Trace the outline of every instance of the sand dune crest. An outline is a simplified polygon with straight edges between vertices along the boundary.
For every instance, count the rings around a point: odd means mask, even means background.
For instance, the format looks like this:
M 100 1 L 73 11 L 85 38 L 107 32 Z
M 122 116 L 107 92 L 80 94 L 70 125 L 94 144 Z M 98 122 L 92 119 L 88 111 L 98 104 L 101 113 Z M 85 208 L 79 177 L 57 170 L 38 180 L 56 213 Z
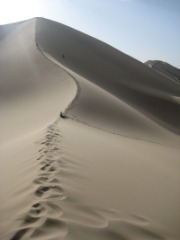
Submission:
M 1 120 L 1 182 L 0 237 L 5 240 L 23 240 L 27 239 L 38 240 L 51 240 L 63 239 L 67 240 L 96 239 L 100 240 L 161 239 L 179 239 L 179 188 L 180 174 L 179 149 L 180 113 L 179 108 L 180 88 L 177 82 L 157 72 L 136 60 L 100 41 L 61 24 L 43 18 L 37 18 L 10 25 L 0 26 L 0 98 Z

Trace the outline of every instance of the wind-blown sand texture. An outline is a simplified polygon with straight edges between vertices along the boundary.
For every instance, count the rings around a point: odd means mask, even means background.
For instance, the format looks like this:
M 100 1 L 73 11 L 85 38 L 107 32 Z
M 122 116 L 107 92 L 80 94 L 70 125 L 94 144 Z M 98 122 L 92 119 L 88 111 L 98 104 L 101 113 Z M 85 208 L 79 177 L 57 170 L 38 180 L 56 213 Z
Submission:
M 1 143 L 0 220 L 0 235 L 2 240 L 23 240 L 27 239 L 36 240 L 90 240 L 94 239 L 103 240 L 151 240 L 157 239 L 176 240 L 180 238 L 180 146 L 180 84 L 156 72 L 147 66 L 102 42 L 61 24 L 40 18 L 30 20 L 8 25 L 0 26 L 0 92 L 1 130 L 0 139 Z

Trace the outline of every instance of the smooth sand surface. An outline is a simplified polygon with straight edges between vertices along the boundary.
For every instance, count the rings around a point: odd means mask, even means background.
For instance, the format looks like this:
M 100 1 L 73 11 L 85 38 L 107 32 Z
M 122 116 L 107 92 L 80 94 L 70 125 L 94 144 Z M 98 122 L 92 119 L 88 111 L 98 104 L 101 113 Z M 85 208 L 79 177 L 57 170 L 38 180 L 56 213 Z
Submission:
M 162 74 L 163 76 L 168 77 L 177 82 L 178 83 L 180 83 L 180 69 L 177 68 L 165 62 L 156 60 L 150 60 L 146 62 L 145 63 L 145 64 L 153 69 L 158 72 Z
M 4 240 L 51 240 L 87 240 L 93 239 L 104 240 L 152 240 L 157 239 L 176 240 L 180 238 L 180 192 L 179 188 L 180 180 L 180 140 L 179 136 L 180 126 L 180 85 L 136 60 L 97 40 L 61 24 L 40 18 L 9 25 L 0 26 L 0 121 L 1 131 L 0 140 L 1 144 L 0 153 L 0 238 Z

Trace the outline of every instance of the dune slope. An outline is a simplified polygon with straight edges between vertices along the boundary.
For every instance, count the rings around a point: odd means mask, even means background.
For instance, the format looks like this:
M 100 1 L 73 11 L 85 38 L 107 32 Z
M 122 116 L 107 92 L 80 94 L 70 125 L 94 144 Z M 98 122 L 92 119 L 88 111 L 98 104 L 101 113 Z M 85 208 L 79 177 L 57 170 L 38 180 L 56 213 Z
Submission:
M 180 69 L 176 68 L 173 66 L 165 62 L 160 61 L 156 60 L 150 60 L 144 63 L 146 64 L 146 65 L 152 68 L 156 71 L 164 75 L 165 76 L 167 76 L 176 81 L 179 83 L 180 83 Z
M 121 239 L 125 240 L 136 239 L 179 239 L 180 218 L 179 209 L 180 193 L 179 189 L 180 175 L 179 147 L 180 141 L 179 135 L 180 125 L 180 88 L 178 84 L 154 71 L 138 61 L 93 38 L 61 24 L 43 18 L 38 18 L 0 27 L 0 77 L 1 145 L 0 152 L 1 156 L 0 215 L 0 237 L 5 240 L 23 240 L 27 239 L 38 240 L 62 239 L 69 240 L 99 239 L 108 240 Z M 64 113 L 65 118 L 60 117 L 60 112 Z
M 158 74 L 147 67 L 143 64 L 119 51 L 97 40 L 77 31 L 58 23 L 56 23 L 42 19 L 37 19 L 37 32 L 36 37 L 41 49 L 48 53 L 68 68 L 80 75 L 84 77 L 92 83 L 94 83 L 121 100 L 160 124 L 174 132 L 179 134 L 180 122 L 179 106 L 180 86 Z M 49 37 L 51 40 L 52 44 L 49 44 Z M 178 103 L 173 99 L 178 98 Z M 175 114 L 177 118 L 173 118 Z
M 63 69 L 58 67 L 47 59 L 39 52 L 35 43 L 35 24 L 36 20 L 31 20 L 29 21 L 20 23 L 10 27 L 7 26 L 9 32 L 4 37 L 1 41 L 0 50 L 1 53 L 0 62 L 1 69 L 0 74 L 0 101 L 2 114 L 1 121 L 1 125 L 2 129 L 1 134 L 1 141 L 4 142 L 6 141 L 15 139 L 38 129 L 52 122 L 58 115 L 61 110 L 65 109 L 76 94 L 77 87 L 69 74 L 64 71 Z

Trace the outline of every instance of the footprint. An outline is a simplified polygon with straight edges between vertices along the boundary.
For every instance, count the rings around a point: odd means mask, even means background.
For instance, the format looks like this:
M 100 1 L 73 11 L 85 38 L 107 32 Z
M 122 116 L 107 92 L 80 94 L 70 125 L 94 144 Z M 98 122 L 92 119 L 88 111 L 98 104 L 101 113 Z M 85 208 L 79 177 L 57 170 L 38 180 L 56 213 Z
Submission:
M 45 172 L 41 172 L 43 173 L 39 174 L 40 177 L 49 177 L 49 173 Z
M 27 215 L 24 220 L 25 225 L 27 222 L 27 224 L 32 223 L 38 222 L 37 221 L 41 218 L 37 217 L 34 217 L 30 215 Z
M 53 136 L 49 134 L 47 134 L 46 137 L 48 139 L 52 139 Z
M 52 202 L 48 201 L 47 200 L 46 205 L 47 211 L 49 215 L 49 216 L 58 218 L 63 215 L 63 213 L 62 209 L 58 206 L 59 205 Z
M 40 203 L 37 203 L 31 206 L 34 208 L 39 208 L 41 206 Z
M 44 150 L 45 149 L 43 148 L 38 151 L 40 152 Z
M 64 192 L 63 188 L 59 186 L 55 185 L 56 186 L 51 186 L 51 188 L 57 191 L 62 193 L 63 192 Z
M 29 212 L 30 216 L 34 217 L 41 216 L 42 216 L 42 212 L 43 214 L 46 210 L 45 207 L 44 207 L 39 203 L 35 203 L 37 204 L 32 205 L 32 207 L 30 211 Z
M 44 160 L 39 163 L 42 165 L 46 165 L 48 163 L 46 162 L 48 161 Z
M 43 171 L 47 169 L 50 165 L 51 164 L 47 164 L 40 169 L 43 170 Z
M 51 167 L 49 170 L 49 172 L 54 172 L 56 170 L 55 167 Z
M 47 182 L 51 183 L 59 183 L 59 180 L 55 178 L 54 178 L 51 180 Z
M 55 160 L 46 159 L 46 162 L 51 163 L 55 162 L 53 161 Z
M 15 235 L 9 240 L 18 240 L 22 239 L 22 238 L 28 230 L 28 228 L 23 228 L 25 229 L 22 229 L 16 232 Z
M 34 183 L 39 184 L 43 184 L 41 183 L 47 182 L 48 178 L 49 177 L 44 177 L 42 176 L 34 180 Z
M 55 151 L 60 150 L 60 149 L 61 148 L 55 147 L 51 150 Z
M 40 197 L 51 188 L 47 186 L 41 186 L 36 190 L 35 195 L 39 197 Z

